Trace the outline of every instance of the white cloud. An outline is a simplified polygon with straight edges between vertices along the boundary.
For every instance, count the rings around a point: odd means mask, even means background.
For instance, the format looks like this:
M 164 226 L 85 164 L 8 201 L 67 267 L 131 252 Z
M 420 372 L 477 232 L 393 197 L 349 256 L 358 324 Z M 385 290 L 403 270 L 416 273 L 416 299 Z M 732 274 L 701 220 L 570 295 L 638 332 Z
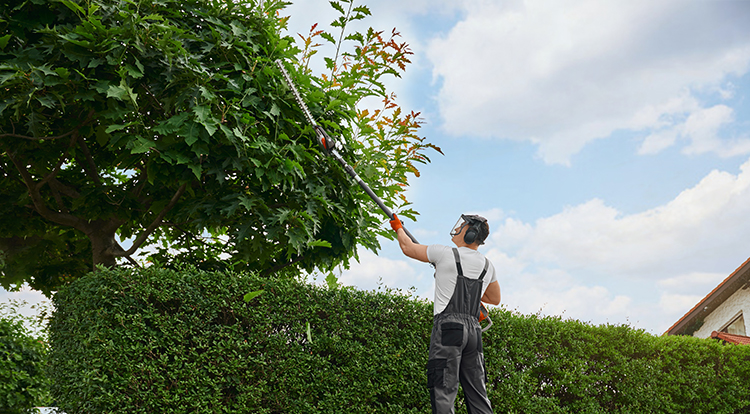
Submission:
M 493 209 L 477 212 L 479 213 L 469 213 L 472 214 L 477 214 L 487 219 L 489 223 L 493 223 L 498 222 L 504 218 L 505 214 L 503 210 L 498 208 L 493 208 Z
M 526 265 L 522 260 L 516 257 L 511 257 L 506 253 L 496 248 L 489 248 L 491 249 L 484 254 L 492 261 L 499 279 L 504 278 L 508 279 L 513 278 L 523 273 Z
M 598 199 L 566 208 L 560 213 L 528 223 L 508 217 L 492 235 L 492 248 L 488 254 L 495 264 L 504 287 L 503 303 L 524 312 L 554 314 L 602 323 L 608 320 L 639 320 L 639 326 L 660 334 L 709 292 L 748 256 L 747 244 L 743 242 L 750 229 L 750 163 L 749 159 L 736 174 L 714 170 L 693 187 L 685 190 L 669 203 L 641 213 L 626 215 Z
M 592 140 L 603 138 L 620 129 L 638 130 L 672 124 L 668 118 L 675 115 L 690 116 L 696 109 L 693 91 L 711 89 L 725 91 L 726 76 L 746 74 L 750 60 L 750 8 L 743 2 L 659 1 L 602 2 L 594 0 L 573 0 L 550 3 L 536 0 L 501 2 L 485 1 L 466 3 L 465 17 L 446 36 L 431 41 L 428 56 L 434 67 L 434 76 L 443 83 L 438 97 L 445 130 L 456 135 L 472 135 L 530 141 L 538 144 L 540 154 L 546 162 L 568 164 L 571 156 Z M 647 153 L 656 151 L 670 143 L 655 136 L 640 151 Z
M 750 138 L 746 137 L 735 137 L 728 139 L 721 139 L 719 132 L 722 127 L 731 123 L 734 121 L 734 110 L 724 105 L 716 105 L 716 106 L 692 113 L 685 122 L 683 134 L 690 139 L 691 143 L 683 151 L 688 154 L 700 154 L 710 152 L 715 153 L 723 157 L 728 157 L 750 153 Z
M 501 274 L 500 279 L 503 306 L 527 314 L 558 315 L 593 323 L 597 324 L 615 321 L 624 321 L 634 314 L 632 307 L 633 300 L 630 296 L 623 294 L 614 294 L 610 289 L 599 284 L 588 286 L 581 283 L 564 270 L 560 269 L 541 268 L 519 273 L 512 278 Z
M 665 293 L 660 297 L 659 306 L 663 311 L 676 316 L 675 321 L 695 306 L 704 296 L 698 295 L 689 295 L 669 293 Z M 710 290 L 706 292 L 707 294 Z M 669 327 L 667 326 L 665 330 Z
M 714 153 L 722 157 L 727 157 L 750 154 L 750 137 L 744 136 L 723 138 L 721 132 L 722 128 L 733 123 L 735 119 L 735 110 L 727 105 L 719 104 L 708 108 L 695 108 L 691 110 L 684 121 L 670 124 L 665 128 L 657 129 L 644 139 L 639 150 L 639 154 L 655 154 L 675 144 L 681 138 L 689 143 L 683 150 L 686 155 L 698 155 L 706 153 Z
M 408 289 L 413 286 L 417 286 L 424 277 L 424 274 L 417 271 L 412 265 L 412 261 L 408 259 L 400 260 L 395 260 L 384 257 L 378 256 L 368 250 L 360 251 L 360 262 L 352 261 L 350 264 L 350 269 L 343 271 L 339 277 L 339 283 L 349 286 L 355 286 L 360 289 L 367 290 L 377 289 L 380 285 L 393 288 Z
M 643 141 L 638 152 L 641 155 L 650 155 L 658 153 L 667 148 L 670 147 L 676 143 L 678 135 L 678 131 L 674 129 L 670 129 L 663 131 L 655 131 L 648 135 Z
M 687 270 L 704 261 L 706 256 L 716 256 L 711 262 L 716 263 L 730 257 L 746 254 L 746 247 L 736 242 L 750 231 L 750 221 L 746 220 L 750 213 L 750 160 L 741 167 L 741 172 L 736 175 L 725 172 L 713 171 L 694 187 L 684 191 L 673 200 L 665 205 L 636 214 L 624 215 L 601 200 L 594 199 L 580 205 L 565 208 L 561 213 L 537 220 L 533 225 L 510 218 L 491 236 L 498 247 L 514 252 L 518 257 L 540 263 L 556 263 L 569 269 L 587 269 L 625 276 L 650 276 L 683 269 Z
M 687 274 L 681 275 L 658 281 L 657 285 L 662 288 L 685 293 L 686 292 L 694 291 L 697 287 L 702 292 L 708 293 L 711 290 L 727 277 L 729 275 L 721 273 L 699 272 L 692 272 Z

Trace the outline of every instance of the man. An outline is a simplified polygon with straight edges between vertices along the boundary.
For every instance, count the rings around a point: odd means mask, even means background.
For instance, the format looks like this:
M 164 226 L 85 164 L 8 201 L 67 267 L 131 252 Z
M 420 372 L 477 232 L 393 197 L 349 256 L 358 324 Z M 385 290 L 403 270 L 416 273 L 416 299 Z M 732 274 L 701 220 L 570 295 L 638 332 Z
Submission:
M 396 214 L 390 222 L 403 252 L 407 257 L 434 264 L 435 271 L 434 317 L 427 368 L 427 379 L 433 414 L 453 414 L 459 382 L 463 388 L 468 411 L 473 414 L 493 413 L 486 391 L 486 376 L 482 346 L 481 328 L 479 324 L 480 301 L 495 305 L 500 303 L 500 290 L 493 265 L 477 250 L 489 234 L 489 227 L 485 218 L 474 215 L 462 215 L 450 233 L 456 248 L 439 245 L 427 246 L 415 243 L 406 234 Z

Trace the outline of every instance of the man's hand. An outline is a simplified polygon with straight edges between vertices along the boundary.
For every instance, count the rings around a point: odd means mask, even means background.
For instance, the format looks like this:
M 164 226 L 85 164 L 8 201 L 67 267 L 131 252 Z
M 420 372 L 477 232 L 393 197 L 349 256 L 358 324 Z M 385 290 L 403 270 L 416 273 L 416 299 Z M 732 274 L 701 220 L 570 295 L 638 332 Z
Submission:
M 389 221 L 390 224 L 393 230 L 394 230 L 397 234 L 399 229 L 403 228 L 403 226 L 400 220 L 396 215 L 394 212 L 393 217 L 393 219 Z

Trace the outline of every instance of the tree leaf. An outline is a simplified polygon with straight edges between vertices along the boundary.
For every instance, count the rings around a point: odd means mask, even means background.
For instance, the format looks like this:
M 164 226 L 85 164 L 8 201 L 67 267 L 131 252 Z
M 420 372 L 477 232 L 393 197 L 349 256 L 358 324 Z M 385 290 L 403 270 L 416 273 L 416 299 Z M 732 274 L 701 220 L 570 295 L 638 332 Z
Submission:
M 61 2 L 66 6 L 75 12 L 76 12 L 80 14 L 85 14 L 85 11 L 81 6 L 74 2 L 70 0 L 62 0 Z
M 68 69 L 63 67 L 59 67 L 55 69 L 55 72 L 63 79 L 68 79 L 70 73 Z
M 331 290 L 335 290 L 339 288 L 340 286 L 340 282 L 339 284 L 338 279 L 336 276 L 333 272 L 329 272 L 325 279 L 327 287 Z
M 137 138 L 135 147 L 131 151 L 132 154 L 139 154 L 147 152 L 157 145 L 154 142 L 146 139 L 139 136 Z
M 243 298 L 245 302 L 250 302 L 251 300 L 265 292 L 265 290 L 260 290 L 256 291 L 250 292 L 244 295 Z
M 199 164 L 190 164 L 189 167 L 197 179 L 199 179 L 201 178 L 202 168 Z
M 214 119 L 210 119 L 206 122 L 201 123 L 209 134 L 209 136 L 213 136 L 218 129 L 217 124 L 218 126 L 218 122 L 217 121 L 216 123 Z M 215 122 L 210 122 L 213 121 Z
M 216 99 L 216 95 L 214 94 L 205 87 L 204 86 L 200 86 L 199 89 L 203 97 L 209 100 L 213 100 Z
M 121 101 L 128 101 L 132 103 L 137 107 L 137 96 L 126 82 L 125 79 L 121 79 L 120 85 L 110 85 L 107 90 L 107 97 L 113 97 Z
M 7 45 L 11 37 L 11 35 L 9 34 L 1 37 L 0 38 L 0 50 L 3 50 Z
M 311 247 L 322 247 L 331 248 L 332 246 L 330 242 L 329 241 L 321 240 L 316 240 L 308 244 Z
M 328 33 L 323 32 L 323 33 L 320 34 L 320 36 L 329 42 L 333 44 L 336 44 L 336 41 L 333 36 Z
M 197 105 L 192 109 L 195 114 L 197 118 L 198 122 L 202 123 L 206 121 L 210 114 L 210 108 L 207 106 L 201 105 Z
M 109 134 L 116 131 L 122 130 L 126 128 L 132 124 L 130 123 L 126 124 L 119 124 L 121 125 L 114 124 L 107 127 L 104 131 L 105 133 Z
M 335 9 L 341 14 L 344 15 L 345 13 L 343 6 L 336 1 L 329 1 L 330 5 Z
M 54 108 L 55 106 L 56 100 L 49 96 L 38 96 L 40 97 L 36 97 L 36 100 L 42 104 L 44 106 L 48 108 Z
M 143 77 L 143 74 L 142 69 L 140 69 L 128 63 L 127 62 L 124 66 L 125 71 L 132 77 L 137 79 Z

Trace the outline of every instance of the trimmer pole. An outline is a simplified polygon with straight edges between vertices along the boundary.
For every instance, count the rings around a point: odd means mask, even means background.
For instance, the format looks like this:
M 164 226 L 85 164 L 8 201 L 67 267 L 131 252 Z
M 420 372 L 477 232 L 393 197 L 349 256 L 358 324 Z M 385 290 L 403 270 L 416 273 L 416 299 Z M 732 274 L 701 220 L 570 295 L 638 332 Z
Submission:
M 380 208 L 391 221 L 393 218 L 393 213 L 363 180 L 359 176 L 354 170 L 343 158 L 338 151 L 338 144 L 328 135 L 326 131 L 315 122 L 307 106 L 303 100 L 290 76 L 286 70 L 281 60 L 276 60 L 277 65 L 281 71 L 298 104 L 303 111 L 308 122 L 313 126 L 320 144 L 325 151 L 330 154 L 341 164 L 344 169 L 370 197 Z M 414 243 L 418 243 L 415 237 L 404 227 L 404 230 L 408 236 Z
M 275 62 L 281 71 L 298 104 L 302 110 L 307 120 L 312 126 L 316 133 L 319 143 L 326 153 L 330 154 L 341 164 L 344 169 L 359 185 L 381 209 L 391 221 L 394 217 L 393 213 L 360 177 L 348 163 L 343 158 L 337 150 L 338 146 L 337 142 L 332 139 L 323 128 L 316 123 L 311 114 L 306 104 L 299 93 L 293 81 L 284 66 L 282 60 L 278 59 Z M 491 327 L 492 323 L 487 310 L 480 301 L 480 312 L 485 318 L 489 324 L 481 330 L 483 332 Z M 402 227 L 406 234 L 414 243 L 418 243 L 415 237 L 404 227 Z

